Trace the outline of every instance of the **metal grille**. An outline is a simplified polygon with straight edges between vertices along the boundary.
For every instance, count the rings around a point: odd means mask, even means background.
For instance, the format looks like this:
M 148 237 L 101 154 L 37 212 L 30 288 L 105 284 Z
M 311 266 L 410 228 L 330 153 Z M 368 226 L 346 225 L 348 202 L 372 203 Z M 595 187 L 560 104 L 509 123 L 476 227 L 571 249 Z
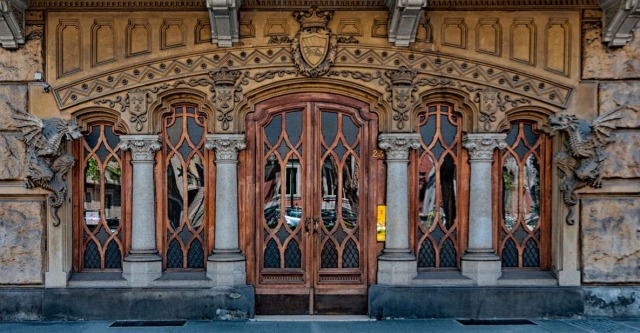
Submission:
M 426 240 L 422 242 L 422 245 L 419 252 L 419 267 L 435 267 L 435 251 L 433 246 L 430 240 L 426 238 Z
M 440 267 L 457 267 L 457 256 L 455 246 L 451 239 L 446 239 L 441 249 L 440 258 Z
M 192 243 L 188 251 L 187 256 L 187 264 L 188 268 L 204 268 L 204 251 L 202 245 L 198 239 L 195 239 Z
M 321 268 L 338 268 L 338 253 L 335 245 L 332 240 L 328 240 L 325 244 L 322 251 L 321 256 Z
M 536 243 L 533 239 L 529 239 L 526 244 L 525 249 L 523 253 L 523 267 L 540 267 L 539 258 L 539 251 L 538 247 Z
M 346 244 L 343 253 L 343 268 L 359 268 L 359 252 L 356 243 L 351 239 L 349 239 Z
M 292 239 L 287 246 L 285 253 L 285 268 L 301 268 L 301 253 L 300 248 L 296 240 Z
M 512 239 L 508 239 L 504 247 L 502 254 L 502 267 L 518 267 L 518 255 L 515 243 Z
M 264 253 L 264 268 L 280 268 L 280 253 L 277 245 L 274 239 L 271 239 L 267 244 Z
M 107 247 L 105 255 L 105 268 L 121 268 L 122 263 L 121 252 L 116 242 L 112 240 Z
M 290 235 L 283 224 L 277 232 L 276 235 L 279 240 L 281 244 L 284 244 L 286 240 L 289 236 Z
M 346 236 L 346 234 L 341 224 L 339 224 L 336 231 L 333 235 L 334 239 L 339 243 L 337 244 L 342 244 L 342 243 Z
M 94 241 L 90 241 L 87 245 L 84 252 L 84 267 L 87 268 L 100 268 L 101 265 L 100 260 L 100 254 L 98 250 L 98 248 Z
M 183 264 L 183 254 L 179 243 L 177 239 L 174 239 L 170 244 L 167 253 L 167 268 L 181 268 Z

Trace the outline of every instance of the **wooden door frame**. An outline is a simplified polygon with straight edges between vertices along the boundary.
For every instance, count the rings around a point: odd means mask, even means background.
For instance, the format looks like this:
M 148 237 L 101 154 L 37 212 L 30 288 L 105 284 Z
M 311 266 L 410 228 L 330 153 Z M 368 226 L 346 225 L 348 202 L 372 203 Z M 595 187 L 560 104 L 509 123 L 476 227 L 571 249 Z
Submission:
M 363 128 L 369 131 L 368 143 L 361 142 L 361 161 L 363 170 L 367 167 L 368 177 L 364 184 L 377 184 L 379 172 L 376 171 L 377 161 L 364 162 L 367 157 L 367 149 L 373 150 L 377 145 L 378 116 L 370 110 L 369 104 L 346 96 L 326 93 L 294 93 L 276 97 L 256 104 L 254 112 L 247 114 L 246 123 L 247 150 L 243 151 L 240 157 L 240 209 L 242 222 L 240 240 L 242 249 L 247 259 L 247 283 L 259 286 L 260 265 L 257 245 L 258 238 L 263 233 L 257 233 L 257 224 L 255 220 L 257 209 L 255 203 L 257 198 L 255 189 L 257 178 L 256 171 L 258 167 L 254 157 L 258 122 L 266 122 L 273 108 L 289 108 L 294 105 L 305 105 L 312 102 L 320 104 L 325 103 L 348 106 L 360 111 L 351 115 L 361 118 Z M 368 225 L 365 230 L 361 231 L 360 242 L 365 251 L 361 251 L 363 265 L 362 270 L 364 289 L 347 291 L 344 287 L 340 290 L 340 294 L 351 293 L 365 294 L 368 286 L 374 282 L 377 268 L 376 251 L 372 251 L 376 241 L 375 229 Z M 367 215 L 362 217 L 363 221 L 375 221 L 375 210 L 373 205 L 379 201 L 376 187 L 371 190 L 362 189 L 364 194 L 360 197 L 366 200 L 367 208 Z M 256 293 L 273 294 L 282 294 L 282 286 L 274 285 L 274 288 L 257 287 Z M 288 287 L 287 292 L 291 294 L 308 294 L 310 287 Z M 337 290 L 330 288 L 325 288 L 322 292 L 331 293 Z M 315 274 L 315 267 L 306 274 Z M 307 241 L 308 247 L 312 245 Z

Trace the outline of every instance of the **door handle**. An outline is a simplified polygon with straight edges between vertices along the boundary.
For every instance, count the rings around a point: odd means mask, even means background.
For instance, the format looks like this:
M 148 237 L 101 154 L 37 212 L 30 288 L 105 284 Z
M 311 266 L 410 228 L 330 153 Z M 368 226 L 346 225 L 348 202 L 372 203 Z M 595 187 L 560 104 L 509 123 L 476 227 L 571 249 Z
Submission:
M 319 221 L 320 219 L 316 217 L 316 218 L 313 219 L 314 225 L 314 232 L 318 233 L 319 231 Z

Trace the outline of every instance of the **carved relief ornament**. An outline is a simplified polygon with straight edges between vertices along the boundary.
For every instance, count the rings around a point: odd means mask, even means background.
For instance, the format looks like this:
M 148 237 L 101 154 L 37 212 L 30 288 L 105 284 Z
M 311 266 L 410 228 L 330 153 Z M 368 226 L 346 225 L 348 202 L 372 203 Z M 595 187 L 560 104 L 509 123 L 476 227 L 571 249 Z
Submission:
M 207 136 L 205 146 L 206 149 L 214 149 L 216 156 L 216 162 L 221 161 L 231 161 L 236 162 L 237 160 L 238 152 L 246 148 L 246 141 L 243 134 L 212 134 Z
M 417 71 L 403 66 L 396 70 L 387 71 L 385 74 L 389 80 L 391 88 L 391 100 L 394 114 L 393 119 L 398 129 L 402 130 L 409 119 L 409 112 L 414 102 L 413 91 L 415 86 L 413 82 L 417 74 Z
M 41 119 L 31 114 L 18 109 L 7 103 L 13 111 L 12 118 L 17 122 L 17 128 L 23 133 L 20 137 L 25 144 L 28 167 L 26 178 L 26 187 L 30 189 L 38 187 L 53 192 L 48 196 L 47 203 L 51 207 L 50 214 L 53 219 L 53 225 L 58 227 L 61 222 L 57 212 L 64 202 L 67 192 L 66 175 L 75 162 L 73 155 L 64 152 L 64 148 L 67 141 L 80 139 L 82 135 L 79 130 L 78 124 L 74 120 L 69 121 L 58 118 Z
M 161 140 L 158 135 L 122 135 L 120 137 L 121 141 L 119 147 L 123 150 L 131 150 L 132 162 L 142 161 L 151 162 L 155 160 L 155 152 L 162 147 Z
M 215 95 L 213 99 L 216 109 L 220 113 L 217 117 L 217 121 L 221 122 L 223 130 L 229 130 L 229 124 L 233 121 L 233 117 L 232 113 L 236 104 L 239 100 L 242 89 L 237 83 L 238 78 L 241 76 L 241 72 L 237 70 L 230 70 L 226 67 L 223 67 L 218 70 L 210 72 L 209 75 L 213 80 L 214 89 Z
M 493 159 L 494 150 L 497 148 L 502 150 L 507 147 L 505 140 L 507 134 L 499 133 L 475 133 L 464 135 L 462 139 L 463 146 L 468 150 L 470 162 L 477 161 L 486 161 L 491 162 Z
M 416 133 L 386 133 L 379 136 L 378 147 L 386 151 L 386 160 L 408 160 L 410 149 L 416 149 L 420 148 L 420 135 Z
M 337 53 L 338 36 L 326 27 L 335 12 L 331 11 L 319 11 L 315 5 L 308 11 L 297 11 L 292 14 L 300 24 L 300 28 L 293 40 L 292 45 L 292 56 L 294 63 L 300 74 L 310 77 L 318 77 L 328 72 L 330 68 L 334 63 Z
M 606 159 L 607 155 L 603 149 L 614 141 L 610 136 L 611 131 L 616 129 L 615 123 L 623 116 L 617 112 L 626 107 L 624 104 L 621 108 L 615 109 L 596 118 L 590 123 L 573 115 L 564 114 L 548 118 L 553 131 L 565 132 L 566 138 L 565 144 L 566 150 L 558 152 L 553 158 L 560 172 L 561 189 L 563 196 L 563 200 L 569 209 L 566 219 L 567 224 L 572 225 L 576 222 L 573 217 L 578 199 L 575 191 L 586 186 L 597 188 L 602 186 L 601 172 L 602 162 Z

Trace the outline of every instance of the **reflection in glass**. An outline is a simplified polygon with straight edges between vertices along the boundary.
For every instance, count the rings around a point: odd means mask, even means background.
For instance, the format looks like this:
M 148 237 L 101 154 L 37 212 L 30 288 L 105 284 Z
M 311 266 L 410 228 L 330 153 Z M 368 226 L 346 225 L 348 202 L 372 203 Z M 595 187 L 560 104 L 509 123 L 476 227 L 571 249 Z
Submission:
M 509 230 L 513 230 L 518 218 L 518 199 L 519 177 L 519 167 L 516 160 L 512 155 L 508 155 L 505 159 L 503 167 L 502 179 L 503 181 L 503 215 L 505 227 Z
M 104 182 L 105 186 L 104 195 L 104 213 L 107 224 L 111 232 L 114 232 L 120 224 L 121 214 L 121 186 L 120 181 L 122 173 L 119 162 L 112 156 L 105 166 L 104 175 Z
M 530 231 L 537 227 L 539 221 L 540 205 L 540 184 L 539 165 L 534 155 L 530 154 L 526 160 L 523 172 L 523 200 L 522 207 L 525 224 Z
M 183 172 L 180 159 L 177 155 L 173 155 L 171 158 L 167 167 L 167 215 L 171 227 L 174 231 L 180 226 L 182 218 L 183 212 L 182 185 L 182 174 Z
M 343 183 L 342 217 L 346 227 L 352 229 L 356 226 L 358 217 L 359 207 L 359 195 L 358 186 L 359 182 L 358 178 L 359 172 L 357 160 L 355 159 L 353 155 L 349 155 L 343 168 L 343 175 L 342 179 Z
M 442 195 L 440 213 L 442 222 L 446 229 L 451 229 L 455 223 L 456 217 L 456 168 L 454 160 L 450 155 L 446 155 L 440 167 L 440 175 L 441 193 Z
M 337 218 L 337 202 L 336 204 L 338 187 L 338 168 L 333 158 L 330 154 L 325 160 L 322 167 L 322 190 L 323 198 L 321 212 L 323 223 L 327 230 L 331 230 L 335 225 Z
M 418 185 L 419 191 L 418 189 L 419 202 L 418 211 L 420 222 L 428 231 L 431 227 L 435 219 L 436 182 L 435 176 L 436 174 L 433 160 L 430 155 L 425 154 L 420 162 Z
M 266 223 L 269 228 L 274 229 L 277 225 L 281 215 L 280 208 L 281 210 L 280 181 L 280 177 L 281 171 L 279 162 L 275 154 L 271 154 L 267 159 L 264 171 L 265 176 L 263 185 L 264 201 L 264 218 Z

